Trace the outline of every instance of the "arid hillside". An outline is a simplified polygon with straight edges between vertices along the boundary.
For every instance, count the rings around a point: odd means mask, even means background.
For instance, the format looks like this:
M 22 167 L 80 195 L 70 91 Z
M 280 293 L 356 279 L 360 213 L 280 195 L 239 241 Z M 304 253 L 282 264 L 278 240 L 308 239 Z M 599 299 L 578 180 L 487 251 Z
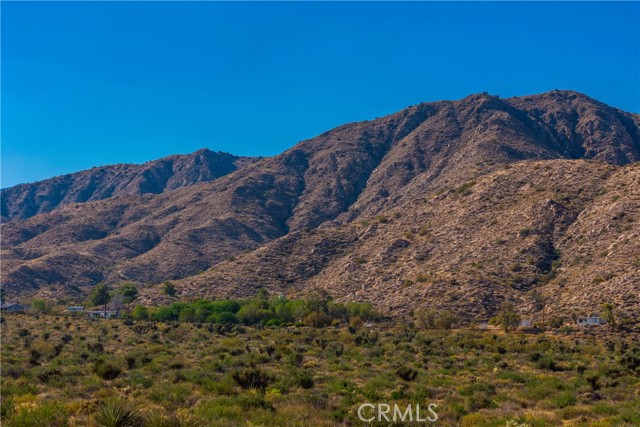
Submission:
M 82 203 L 59 203 L 46 214 L 2 214 L 15 219 L 3 224 L 3 293 L 10 296 L 82 296 L 101 280 L 115 285 L 127 281 L 143 285 L 143 301 L 158 302 L 167 298 L 157 284 L 174 280 L 182 298 L 249 295 L 261 287 L 283 294 L 302 294 L 312 286 L 324 287 L 340 299 L 370 300 L 389 313 L 403 314 L 424 305 L 451 309 L 468 316 L 486 317 L 506 298 L 516 300 L 522 309 L 537 314 L 541 304 L 533 299 L 534 292 L 547 296 L 547 309 L 581 313 L 596 310 L 600 302 L 612 301 L 627 313 L 640 308 L 639 264 L 640 116 L 609 107 L 578 92 L 554 91 L 540 95 L 503 99 L 480 93 L 460 100 L 420 104 L 377 120 L 348 124 L 302 142 L 276 157 L 244 162 L 246 166 L 220 174 L 218 179 L 190 179 L 189 185 L 169 191 L 122 192 L 120 197 L 97 197 Z M 22 202 L 14 202 L 11 212 L 21 212 Z
M 575 314 L 598 311 L 601 303 L 612 302 L 632 316 L 640 303 L 640 164 L 620 167 L 580 160 L 555 160 L 516 163 L 458 186 L 436 190 L 376 216 L 341 225 L 291 233 L 251 251 L 220 263 L 204 273 L 176 282 L 183 297 L 251 296 L 262 285 L 275 294 L 301 294 L 315 286 L 327 289 L 341 300 L 372 301 L 389 313 L 406 314 L 418 307 L 452 310 L 482 318 L 491 314 L 507 299 L 518 302 L 522 311 L 541 316 L 542 306 L 533 298 L 536 293 L 545 297 L 548 312 Z M 170 301 L 158 287 L 145 290 L 148 301 Z

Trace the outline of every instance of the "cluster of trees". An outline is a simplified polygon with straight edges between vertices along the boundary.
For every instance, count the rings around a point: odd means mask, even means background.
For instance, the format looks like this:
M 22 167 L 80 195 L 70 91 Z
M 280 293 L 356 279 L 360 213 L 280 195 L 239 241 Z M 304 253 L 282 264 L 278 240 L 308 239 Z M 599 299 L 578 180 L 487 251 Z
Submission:
M 176 321 L 187 322 L 276 326 L 291 324 L 301 324 L 318 327 L 327 326 L 336 321 L 358 321 L 375 320 L 378 316 L 370 303 L 350 303 L 342 304 L 334 302 L 329 295 L 321 291 L 315 291 L 308 298 L 299 300 L 290 300 L 283 297 L 269 298 L 265 291 L 260 291 L 256 297 L 236 300 L 201 300 L 194 302 L 177 302 L 168 306 L 155 308 L 138 305 L 131 311 L 130 316 L 136 320 L 150 320 L 164 322 Z
M 122 304 L 130 304 L 138 297 L 138 290 L 136 286 L 130 283 L 126 283 L 116 290 L 110 290 L 105 283 L 100 283 L 94 287 L 88 298 L 88 303 L 93 306 L 101 306 L 105 308 L 111 302 L 118 310 Z

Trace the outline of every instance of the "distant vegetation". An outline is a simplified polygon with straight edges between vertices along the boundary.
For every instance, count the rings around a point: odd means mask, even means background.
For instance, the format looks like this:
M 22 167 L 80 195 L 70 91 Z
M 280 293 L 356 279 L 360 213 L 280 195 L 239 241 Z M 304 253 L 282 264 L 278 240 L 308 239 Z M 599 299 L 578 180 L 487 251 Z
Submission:
M 335 322 L 353 322 L 374 320 L 379 317 L 371 304 L 350 302 L 345 304 L 336 303 L 326 294 L 319 292 L 303 300 L 290 300 L 284 297 L 268 298 L 265 292 L 260 292 L 257 297 L 244 299 L 212 300 L 201 300 L 189 303 L 185 302 L 177 302 L 165 307 L 146 307 L 138 305 L 131 311 L 130 317 L 135 320 L 150 320 L 158 322 L 170 322 L 174 321 L 196 323 L 233 324 L 241 324 L 251 326 L 259 325 L 264 326 L 302 325 L 318 327 L 328 326 Z

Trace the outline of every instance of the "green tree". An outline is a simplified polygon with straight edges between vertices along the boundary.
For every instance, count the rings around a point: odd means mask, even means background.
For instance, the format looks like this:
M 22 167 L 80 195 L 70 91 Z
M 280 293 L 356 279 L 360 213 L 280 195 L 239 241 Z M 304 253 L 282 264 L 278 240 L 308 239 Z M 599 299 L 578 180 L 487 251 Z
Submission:
M 111 299 L 111 296 L 109 292 L 108 286 L 104 283 L 99 283 L 101 284 L 96 285 L 90 295 L 88 300 L 91 306 L 103 306 L 105 312 L 107 305 Z
M 45 314 L 50 312 L 51 308 L 50 303 L 44 300 L 38 299 L 37 300 L 33 300 L 31 303 L 31 311 L 36 314 Z
M 438 311 L 431 309 L 425 309 L 427 310 L 418 311 L 415 316 L 415 327 L 422 329 L 452 329 L 456 324 L 456 314 L 448 311 Z
M 175 286 L 170 282 L 165 282 L 164 285 L 164 293 L 170 296 L 175 296 L 177 292 L 177 290 Z
M 130 283 L 126 283 L 121 287 L 120 292 L 123 298 L 123 302 L 126 304 L 130 304 L 131 303 L 137 298 L 138 294 L 138 290 L 136 286 Z
M 616 318 L 614 310 L 615 306 L 611 303 L 605 303 L 601 305 L 601 314 L 604 319 L 612 326 L 616 326 Z
M 194 322 L 196 319 L 195 310 L 191 307 L 184 307 L 180 312 L 178 319 L 181 322 Z
M 238 321 L 237 317 L 233 314 L 229 312 L 223 312 L 217 315 L 216 323 L 227 324 L 236 324 L 239 322 Z
M 504 302 L 498 314 L 495 319 L 497 323 L 503 328 L 505 332 L 509 332 L 513 328 L 517 327 L 520 323 L 521 319 L 515 308 L 513 304 L 509 302 Z
M 421 310 L 416 313 L 415 318 L 415 326 L 420 329 L 435 329 L 436 318 L 437 314 L 435 310 L 431 309 L 427 309 L 425 310 Z
M 136 320 L 147 320 L 149 317 L 149 313 L 147 308 L 143 306 L 139 305 L 136 305 L 134 309 L 131 312 L 131 317 Z
M 246 325 L 251 325 L 256 324 L 262 322 L 266 322 L 273 315 L 270 311 L 262 309 L 259 302 L 253 302 L 243 305 L 237 313 L 237 319 L 241 322 Z
M 308 295 L 307 300 L 307 306 L 309 311 L 316 314 L 312 318 L 319 322 L 322 318 L 319 313 L 327 314 L 327 307 L 332 298 L 326 290 L 316 287 L 315 286 Z M 313 325 L 316 327 L 321 326 L 318 324 Z
M 256 298 L 257 302 L 258 301 L 261 308 L 267 308 L 268 306 L 268 300 L 269 298 L 268 293 L 265 288 L 260 288 L 257 293 Z
M 532 294 L 532 298 L 536 306 L 536 308 L 542 311 L 542 328 L 544 329 L 546 325 L 545 326 L 546 320 L 546 315 L 545 311 L 546 305 L 546 300 L 544 296 L 540 293 L 536 291 Z

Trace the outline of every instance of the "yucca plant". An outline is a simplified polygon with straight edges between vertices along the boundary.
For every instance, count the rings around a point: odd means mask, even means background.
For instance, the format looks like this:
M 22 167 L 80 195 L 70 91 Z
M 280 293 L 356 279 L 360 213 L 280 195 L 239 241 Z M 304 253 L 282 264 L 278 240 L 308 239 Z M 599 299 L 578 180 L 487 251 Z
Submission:
M 159 411 L 155 411 L 146 415 L 144 422 L 144 427 L 180 427 L 179 420 L 174 416 L 166 415 Z
M 98 427 L 142 427 L 142 419 L 136 410 L 132 408 L 125 402 L 118 400 L 109 400 L 102 403 L 94 417 Z
M 189 413 L 189 411 L 185 409 L 179 409 L 176 414 L 176 417 L 178 421 L 177 427 L 206 427 L 205 421 L 193 414 Z

